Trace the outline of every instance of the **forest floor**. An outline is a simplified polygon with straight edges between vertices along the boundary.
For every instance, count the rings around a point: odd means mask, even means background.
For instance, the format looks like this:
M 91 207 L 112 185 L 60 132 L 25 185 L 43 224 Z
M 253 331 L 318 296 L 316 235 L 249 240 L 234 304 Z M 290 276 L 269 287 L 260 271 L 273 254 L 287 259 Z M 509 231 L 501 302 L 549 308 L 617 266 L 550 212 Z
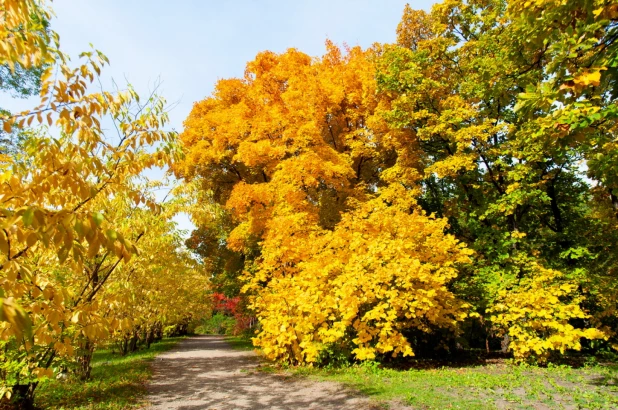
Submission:
M 97 350 L 94 355 L 93 360 L 92 378 L 86 382 L 72 377 L 65 380 L 49 379 L 41 383 L 37 389 L 36 402 L 36 407 L 42 409 L 83 410 L 123 410 L 141 406 L 146 392 L 145 384 L 149 379 L 152 372 L 151 368 L 152 362 L 156 356 L 173 348 L 184 337 L 176 337 L 164 339 L 151 345 L 150 349 L 142 349 L 124 356 L 107 349 Z
M 261 362 L 253 350 L 239 349 L 226 341 L 224 336 L 197 336 L 183 340 L 172 350 L 158 356 L 153 364 L 154 376 L 148 387 L 149 394 L 147 398 L 151 410 L 159 409 L 208 410 L 257 409 L 290 410 L 313 409 L 331 410 L 340 409 L 380 409 L 371 399 L 344 386 L 340 383 L 331 381 L 319 381 L 295 376 L 285 372 L 260 372 Z
M 296 376 L 315 380 L 339 382 L 374 399 L 388 408 L 388 403 L 394 400 L 413 409 L 457 409 L 474 410 L 497 409 L 501 410 L 528 409 L 540 410 L 559 409 L 573 410 L 580 409 L 618 409 L 618 366 L 614 363 L 600 363 L 591 357 L 585 363 L 562 365 L 550 364 L 545 367 L 512 364 L 510 359 L 484 359 L 466 362 L 437 362 L 433 360 L 410 360 L 405 369 L 382 367 L 376 362 L 331 369 L 299 368 L 291 370 Z
M 145 349 L 123 356 L 108 350 L 97 351 L 94 356 L 92 379 L 85 383 L 74 379 L 45 381 L 38 389 L 37 408 L 108 410 L 135 408 L 198 410 L 268 409 L 387 409 L 391 410 L 416 409 L 618 409 L 618 365 L 614 362 L 600 362 L 592 357 L 573 358 L 567 365 L 550 364 L 546 367 L 513 365 L 509 360 L 475 356 L 468 360 L 455 362 L 415 359 L 399 363 L 397 368 L 383 367 L 374 362 L 335 368 L 283 368 L 267 364 L 258 358 L 248 340 L 219 336 L 198 336 L 187 338 L 165 339 Z

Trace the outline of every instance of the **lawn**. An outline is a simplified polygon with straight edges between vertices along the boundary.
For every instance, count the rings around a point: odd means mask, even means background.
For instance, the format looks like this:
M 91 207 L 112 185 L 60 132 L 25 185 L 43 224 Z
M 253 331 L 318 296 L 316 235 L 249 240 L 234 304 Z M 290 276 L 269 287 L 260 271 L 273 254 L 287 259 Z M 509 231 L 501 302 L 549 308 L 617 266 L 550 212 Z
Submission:
M 256 348 L 254 347 L 250 338 L 243 336 L 226 336 L 225 340 L 233 349 L 238 350 L 255 350 Z
M 541 367 L 514 365 L 505 360 L 497 360 L 492 363 L 457 367 L 443 367 L 402 370 L 382 368 L 375 363 L 370 363 L 337 369 L 323 369 L 301 368 L 294 370 L 295 374 L 317 379 L 341 382 L 374 398 L 388 408 L 390 403 L 399 402 L 417 409 L 612 409 L 618 408 L 618 365 L 592 363 L 579 368 L 554 365 Z
M 37 390 L 36 405 L 42 408 L 67 409 L 125 409 L 143 406 L 146 389 L 145 384 L 152 374 L 150 363 L 158 354 L 171 349 L 182 337 L 164 339 L 151 345 L 150 349 L 140 350 L 125 356 L 106 350 L 96 351 L 93 360 L 92 378 L 86 382 L 71 379 L 63 380 L 49 380 L 41 384 Z

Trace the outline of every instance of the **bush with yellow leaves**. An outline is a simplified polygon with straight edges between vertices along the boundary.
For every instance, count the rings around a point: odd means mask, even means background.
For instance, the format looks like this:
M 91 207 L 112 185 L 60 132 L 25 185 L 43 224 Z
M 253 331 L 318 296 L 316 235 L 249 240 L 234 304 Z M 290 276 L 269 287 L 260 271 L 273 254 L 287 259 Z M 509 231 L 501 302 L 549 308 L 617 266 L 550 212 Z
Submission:
M 467 317 L 467 304 L 457 299 L 447 286 L 457 275 L 456 264 L 468 262 L 470 251 L 450 235 L 445 235 L 446 221 L 428 216 L 419 210 L 408 211 L 399 198 L 406 198 L 406 191 L 400 187 L 385 189 L 382 195 L 358 205 L 355 210 L 345 215 L 333 231 L 313 232 L 293 245 L 308 249 L 310 257 L 290 269 L 279 268 L 265 288 L 260 287 L 261 279 L 272 274 L 263 272 L 254 276 L 249 287 L 259 292 L 253 304 L 262 325 L 261 333 L 253 340 L 263 351 L 268 358 L 291 363 L 310 363 L 318 361 L 330 350 L 346 351 L 357 360 L 374 360 L 377 354 L 414 355 L 413 347 L 402 333 L 405 329 L 416 329 L 428 333 L 437 328 L 450 329 L 455 335 L 458 322 Z M 265 243 L 265 254 L 270 244 Z
M 577 284 L 566 279 L 560 271 L 545 268 L 532 260 L 525 270 L 528 275 L 520 280 L 519 285 L 513 289 L 500 291 L 495 304 L 490 310 L 492 314 L 491 320 L 501 336 L 508 335 L 514 358 L 519 361 L 535 358 L 543 363 L 553 351 L 581 350 L 581 338 L 592 339 L 604 339 L 607 335 L 595 328 L 576 328 L 571 322 L 577 319 L 587 319 L 591 316 L 581 309 L 582 298 L 577 292 Z

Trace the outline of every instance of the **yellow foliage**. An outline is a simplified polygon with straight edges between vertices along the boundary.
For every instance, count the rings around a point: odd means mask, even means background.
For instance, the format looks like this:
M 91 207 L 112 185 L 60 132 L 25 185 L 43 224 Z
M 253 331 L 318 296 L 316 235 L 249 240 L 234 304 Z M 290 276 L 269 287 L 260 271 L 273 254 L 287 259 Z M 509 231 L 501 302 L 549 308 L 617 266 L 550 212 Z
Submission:
M 568 322 L 574 319 L 587 319 L 591 317 L 581 309 L 582 297 L 577 294 L 577 285 L 565 279 L 560 271 L 544 268 L 532 260 L 527 268 L 530 274 L 520 282 L 516 288 L 500 292 L 496 302 L 490 310 L 492 322 L 502 336 L 507 334 L 510 340 L 510 346 L 516 359 L 523 360 L 533 356 L 544 361 L 552 351 L 581 350 L 581 338 L 592 339 L 607 339 L 606 333 L 594 328 L 578 329 Z
M 176 133 L 162 130 L 168 120 L 164 99 L 154 95 L 142 105 L 134 90 L 88 93 L 87 89 L 97 78 L 107 58 L 98 51 L 82 53 L 82 64 L 70 67 L 68 58 L 57 50 L 57 35 L 44 27 L 51 16 L 43 1 L 2 0 L 0 8 L 0 64 L 46 67 L 41 79 L 40 104 L 33 109 L 14 114 L 1 114 L 0 119 L 4 131 L 22 131 L 25 140 L 11 156 L 2 156 L 0 163 L 0 341 L 4 345 L 1 361 L 20 366 L 21 383 L 35 383 L 36 378 L 51 377 L 57 360 L 74 360 L 83 346 L 93 346 L 113 336 L 158 322 L 173 321 L 207 309 L 204 293 L 207 288 L 206 279 L 186 251 L 170 220 L 174 213 L 162 210 L 151 191 L 157 185 L 140 183 L 141 172 L 150 168 L 168 166 L 178 155 Z M 101 125 L 105 117 L 114 122 L 117 135 L 109 135 Z
M 8 65 L 13 71 L 16 64 L 28 68 L 52 62 L 54 58 L 55 50 L 50 50 L 50 47 L 58 47 L 58 37 L 56 33 L 45 30 L 44 22 L 51 20 L 51 12 L 45 6 L 45 1 L 29 0 L 2 0 L 0 4 L 0 65 Z
M 269 358 L 292 362 L 315 362 L 323 350 L 330 346 L 349 344 L 353 355 L 359 360 L 373 359 L 376 354 L 413 355 L 413 348 L 401 332 L 410 328 L 430 332 L 435 328 L 446 328 L 455 332 L 457 322 L 465 318 L 467 305 L 458 300 L 446 286 L 458 275 L 454 264 L 468 262 L 469 252 L 453 236 L 443 234 L 446 221 L 427 217 L 420 210 L 409 213 L 403 203 L 388 203 L 390 198 L 405 197 L 404 189 L 391 187 L 379 197 L 358 205 L 355 210 L 345 214 L 333 231 L 313 232 L 297 240 L 289 236 L 273 243 L 264 241 L 263 253 L 269 255 L 282 247 L 308 249 L 308 254 L 294 267 L 284 261 L 287 256 L 277 252 L 279 263 L 276 272 L 266 265 L 251 279 L 247 289 L 257 292 L 253 305 L 262 325 L 262 330 L 254 340 Z M 270 275 L 271 279 L 263 289 L 260 282 Z
M 181 139 L 186 150 L 186 159 L 175 167 L 180 175 L 198 180 L 202 189 L 212 192 L 214 200 L 223 205 L 236 223 L 226 242 L 229 249 L 246 254 L 260 253 L 246 274 L 245 292 L 251 295 L 252 305 L 262 327 L 255 340 L 268 358 L 296 363 L 315 362 L 331 346 L 344 346 L 359 360 L 372 359 L 376 354 L 413 355 L 413 349 L 402 333 L 408 328 L 428 332 L 441 327 L 456 332 L 456 323 L 466 317 L 467 306 L 450 293 L 448 285 L 457 275 L 456 264 L 468 262 L 468 252 L 451 236 L 445 235 L 446 221 L 427 216 L 414 201 L 422 175 L 413 132 L 387 128 L 381 113 L 388 103 L 377 98 L 374 59 L 376 51 L 353 48 L 345 53 L 327 42 L 327 54 L 315 60 L 293 49 L 279 55 L 269 52 L 260 53 L 247 67 L 244 78 L 219 81 L 213 96 L 197 104 L 185 124 Z

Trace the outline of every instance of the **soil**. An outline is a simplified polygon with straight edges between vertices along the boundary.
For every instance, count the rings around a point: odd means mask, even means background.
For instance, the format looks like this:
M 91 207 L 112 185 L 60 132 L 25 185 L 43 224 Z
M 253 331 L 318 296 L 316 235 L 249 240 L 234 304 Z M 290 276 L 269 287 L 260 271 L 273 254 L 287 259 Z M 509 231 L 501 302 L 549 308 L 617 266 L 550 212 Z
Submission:
M 172 350 L 157 357 L 154 363 L 154 376 L 148 387 L 148 409 L 210 410 L 257 409 L 289 410 L 314 409 L 328 410 L 342 409 L 367 410 L 380 408 L 371 400 L 336 383 L 314 381 L 287 375 L 262 372 L 257 370 L 260 360 L 254 352 L 235 350 L 220 336 L 197 336 L 183 340 Z

